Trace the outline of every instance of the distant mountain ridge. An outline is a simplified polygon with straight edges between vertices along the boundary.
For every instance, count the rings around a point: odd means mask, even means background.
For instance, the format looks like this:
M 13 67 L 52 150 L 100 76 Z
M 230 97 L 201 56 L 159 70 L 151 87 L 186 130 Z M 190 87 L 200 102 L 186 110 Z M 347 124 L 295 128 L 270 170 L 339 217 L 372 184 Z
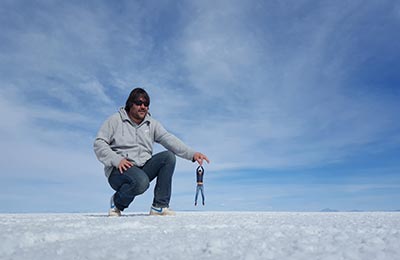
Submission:
M 323 208 L 325 209 L 320 210 L 320 212 L 400 212 L 400 210 L 399 209 L 393 210 L 366 210 L 368 211 L 355 209 L 351 210 L 347 210 L 343 211 L 335 209 L 327 208 Z
M 322 212 L 339 212 L 339 210 L 327 208 L 325 208 L 320 211 Z

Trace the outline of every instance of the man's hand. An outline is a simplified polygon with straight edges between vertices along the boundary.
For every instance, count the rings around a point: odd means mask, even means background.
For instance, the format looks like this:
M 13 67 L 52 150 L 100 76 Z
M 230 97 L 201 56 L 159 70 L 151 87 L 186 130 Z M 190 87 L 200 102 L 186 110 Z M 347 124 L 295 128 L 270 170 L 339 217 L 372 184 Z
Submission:
M 133 166 L 133 163 L 128 160 L 124 158 L 124 159 L 121 160 L 118 166 L 118 168 L 121 174 L 128 169 Z
M 199 152 L 196 152 L 193 157 L 193 161 L 197 161 L 201 167 L 202 163 L 203 165 L 203 160 L 207 161 L 208 164 L 209 162 L 209 160 L 206 155 L 203 154 Z

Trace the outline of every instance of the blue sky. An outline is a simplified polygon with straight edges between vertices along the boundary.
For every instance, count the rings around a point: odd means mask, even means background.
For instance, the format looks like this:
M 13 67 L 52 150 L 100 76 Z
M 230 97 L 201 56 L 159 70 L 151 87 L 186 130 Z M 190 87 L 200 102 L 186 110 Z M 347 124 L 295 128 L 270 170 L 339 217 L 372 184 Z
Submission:
M 326 208 L 342 210 L 400 210 L 400 73 L 400 4 L 396 1 L 132 1 L 5 1 L 0 2 L 0 131 L 1 153 L 0 212 L 101 212 L 106 210 L 112 191 L 92 150 L 93 140 L 102 122 L 124 104 L 131 89 L 140 86 L 148 91 L 152 99 L 150 111 L 166 128 L 192 147 L 208 155 L 211 161 L 205 168 L 206 207 L 193 207 L 196 165 L 179 158 L 175 174 L 171 207 L 177 210 L 232 210 L 317 211 Z M 147 211 L 152 200 L 152 190 L 137 198 L 128 211 Z

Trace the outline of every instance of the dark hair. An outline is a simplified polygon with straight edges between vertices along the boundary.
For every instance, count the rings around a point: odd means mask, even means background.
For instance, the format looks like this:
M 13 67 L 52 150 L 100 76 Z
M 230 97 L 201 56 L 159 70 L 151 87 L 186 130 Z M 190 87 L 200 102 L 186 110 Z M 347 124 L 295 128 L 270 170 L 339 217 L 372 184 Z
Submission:
M 140 88 L 136 88 L 132 90 L 126 102 L 125 109 L 128 113 L 134 102 L 135 101 L 142 97 L 143 98 L 150 104 L 150 98 L 148 94 L 144 89 Z

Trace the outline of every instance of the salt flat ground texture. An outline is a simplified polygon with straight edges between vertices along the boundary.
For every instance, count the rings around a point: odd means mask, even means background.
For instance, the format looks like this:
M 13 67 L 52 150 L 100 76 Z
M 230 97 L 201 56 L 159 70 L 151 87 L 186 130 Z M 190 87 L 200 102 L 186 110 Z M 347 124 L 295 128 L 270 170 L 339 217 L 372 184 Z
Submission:
M 100 214 L 0 214 L 0 259 L 38 259 L 42 260 L 53 259 L 210 259 L 370 259 L 400 259 L 400 213 L 395 212 L 389 213 L 378 212 L 372 213 L 282 213 L 260 212 L 178 212 L 176 216 L 161 217 L 142 214 L 131 214 L 118 218 L 110 218 Z

